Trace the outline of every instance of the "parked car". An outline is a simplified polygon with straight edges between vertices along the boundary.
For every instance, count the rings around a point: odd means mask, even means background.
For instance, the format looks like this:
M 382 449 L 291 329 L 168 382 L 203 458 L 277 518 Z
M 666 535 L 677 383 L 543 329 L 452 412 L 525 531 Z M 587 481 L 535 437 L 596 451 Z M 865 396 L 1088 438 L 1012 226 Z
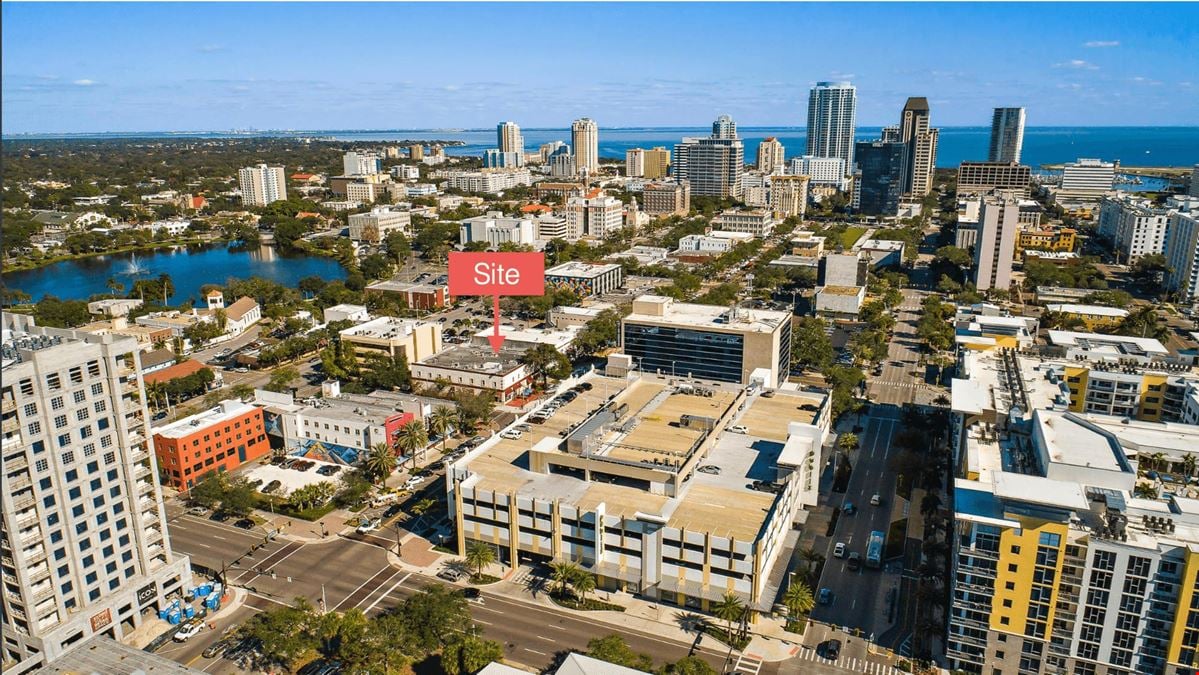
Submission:
M 844 558 L 846 551 L 846 546 L 844 542 L 839 542 L 835 544 L 833 554 L 835 558 Z
M 272 480 L 271 482 L 266 484 L 261 490 L 261 492 L 266 493 L 270 493 L 275 491 L 281 486 L 281 482 L 278 480 Z
M 402 512 L 402 507 L 398 504 L 391 504 L 383 513 L 383 518 L 390 518 Z
M 464 572 L 455 568 L 446 567 L 437 573 L 437 577 L 452 582 L 457 582 L 465 576 Z
M 733 433 L 744 434 L 748 433 L 748 429 L 743 425 L 735 425 L 729 427 L 727 430 Z
M 357 533 L 362 534 L 374 531 L 379 529 L 381 525 L 381 520 L 377 518 L 373 519 L 367 520 L 364 519 L 356 529 Z
M 425 478 L 418 476 L 412 476 L 404 483 L 404 489 L 412 490 L 420 485 L 425 482 Z
M 181 625 L 177 631 L 173 636 L 173 640 L 177 642 L 183 642 L 199 634 L 204 629 L 204 623 L 198 619 L 192 619 Z
M 188 513 L 195 516 L 201 516 L 206 515 L 208 511 L 205 507 L 199 506 L 194 506 L 188 509 Z
M 240 639 L 233 637 L 225 637 L 205 649 L 202 653 L 203 658 L 217 658 L 240 643 Z
M 699 472 L 714 475 L 719 475 L 721 470 L 720 467 L 713 465 L 703 465 L 696 470 Z
M 510 429 L 501 433 L 501 437 L 507 439 L 513 440 L 520 439 L 523 435 L 521 431 L 516 429 Z
M 238 520 L 234 524 L 234 526 L 239 528 L 248 530 L 253 529 L 255 525 L 254 521 L 248 518 L 243 518 Z
M 317 471 L 317 473 L 323 476 L 331 476 L 337 474 L 341 469 L 341 467 L 334 465 L 322 465 Z

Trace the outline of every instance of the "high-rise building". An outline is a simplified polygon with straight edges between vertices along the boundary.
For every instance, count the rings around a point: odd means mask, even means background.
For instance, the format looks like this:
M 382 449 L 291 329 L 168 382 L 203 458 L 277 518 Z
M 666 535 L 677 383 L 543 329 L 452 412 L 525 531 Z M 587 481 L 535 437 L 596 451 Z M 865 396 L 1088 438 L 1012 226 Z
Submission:
M 785 151 L 781 142 L 776 137 L 770 137 L 763 140 L 758 146 L 757 165 L 758 170 L 765 174 L 769 174 L 773 173 L 777 170 L 781 172 L 785 167 Z
M 713 124 L 713 136 L 709 138 L 685 138 L 675 146 L 672 164 L 674 175 L 679 182 L 689 182 L 692 195 L 740 198 L 742 194 L 742 177 L 744 169 L 744 149 L 742 141 L 735 137 L 721 137 L 716 134 L 735 133 L 736 125 L 729 117 L 723 116 Z
M 524 153 L 506 152 L 496 148 L 484 150 L 483 161 L 484 168 L 516 168 L 524 165 Z
M 1193 304 L 1199 300 L 1199 198 L 1190 198 L 1196 202 L 1196 207 L 1187 211 L 1178 210 L 1171 214 L 1165 251 L 1167 270 L 1165 278 L 1165 285 L 1167 289 L 1179 295 L 1185 302 Z
M 962 162 L 959 167 L 956 193 L 960 196 L 972 194 L 984 194 L 996 189 L 1020 191 L 1021 196 L 1027 197 L 1030 191 L 1031 179 L 1031 168 L 1027 165 L 1005 162 Z
M 245 167 L 239 170 L 239 183 L 243 204 L 254 206 L 265 206 L 276 201 L 287 200 L 285 171 L 283 166 L 269 166 L 265 164 L 259 164 L 252 167 Z
M 731 140 L 738 138 L 736 122 L 728 115 L 721 115 L 713 122 L 712 129 L 712 138 Z
M 567 239 L 573 241 L 579 238 L 604 239 L 616 233 L 623 225 L 623 205 L 620 200 L 606 194 L 601 189 L 595 189 L 584 195 L 571 197 L 567 200 L 565 212 L 567 229 Z
M 844 170 L 848 173 L 853 171 L 855 147 L 854 137 L 856 116 L 856 88 L 848 82 L 819 82 L 810 90 L 807 121 L 807 155 L 818 157 L 835 157 L 843 160 Z
M 645 185 L 642 193 L 645 212 L 652 215 L 687 215 L 690 210 L 690 186 L 686 183 L 657 183 Z
M 644 151 L 644 167 L 643 177 L 649 179 L 659 179 L 664 178 L 668 175 L 669 171 L 671 155 L 670 151 L 664 147 L 659 146 Z
M 805 175 L 809 177 L 813 185 L 831 185 L 839 189 L 845 189 L 847 171 L 843 159 L 837 158 L 825 158 L 805 155 L 798 158 L 793 158 L 790 163 L 790 173 L 794 175 Z
M 553 141 L 539 146 L 539 153 L 542 163 L 548 164 L 550 156 L 559 149 L 563 147 L 567 147 L 569 152 L 569 146 L 562 141 Z
M 343 154 L 343 175 L 348 176 L 352 176 L 373 175 L 381 172 L 382 161 L 378 154 L 353 151 Z
M 0 497 L 0 567 L 5 671 L 27 672 L 30 667 L 53 660 L 97 634 L 120 640 L 142 624 L 146 613 L 166 608 L 170 594 L 180 594 L 192 584 L 189 558 L 175 555 L 171 549 L 156 464 L 149 448 L 149 419 L 136 339 L 40 327 L 28 316 L 2 313 L 2 396 L 4 488 Z
M 995 195 L 988 195 L 981 200 L 972 268 L 973 280 L 978 292 L 992 289 L 1009 290 L 1020 216 L 1019 204 L 1015 196 L 1000 193 Z
M 423 145 L 417 144 L 408 146 L 408 154 L 410 159 L 415 160 L 423 160 L 425 157 L 425 149 Z
M 775 218 L 799 217 L 801 218 L 805 215 L 808 196 L 809 178 L 803 175 L 794 176 L 776 175 L 771 177 L 770 200 L 771 208 Z
M 595 121 L 589 118 L 582 118 L 572 122 L 572 142 L 577 172 L 586 172 L 590 175 L 597 173 L 599 168 L 598 145 L 598 127 Z
M 1131 264 L 1144 255 L 1164 253 L 1172 209 L 1157 206 L 1150 200 L 1126 193 L 1116 193 L 1103 198 L 1100 204 L 1097 235 L 1111 245 L 1120 263 Z
M 626 177 L 644 177 L 645 167 L 645 151 L 640 148 L 633 148 L 626 151 Z
M 1098 200 L 1114 188 L 1115 164 L 1095 159 L 1088 159 L 1080 158 L 1077 162 L 1064 164 L 1061 185 L 1055 196 L 1060 199 Z
M 497 124 L 497 147 L 501 152 L 508 153 L 515 153 L 523 158 L 524 152 L 524 143 L 520 128 L 516 123 L 510 121 Z
M 931 188 L 935 164 L 939 130 L 930 127 L 930 110 L 926 97 L 909 97 L 902 112 L 901 121 L 898 127 L 898 141 L 907 145 L 908 149 L 903 181 L 905 194 L 917 199 L 927 195 Z M 890 140 L 885 133 L 884 140 Z
M 1022 149 L 1025 121 L 1025 108 L 995 108 L 992 122 L 988 160 L 990 162 L 1012 163 L 1019 164 Z
M 856 142 L 855 152 L 859 173 L 854 182 L 853 200 L 855 209 L 862 214 L 872 215 L 895 216 L 898 212 L 900 199 L 904 193 L 903 184 L 904 170 L 907 163 L 908 145 L 903 143 L 883 141 Z
M 1188 194 L 1193 197 L 1199 197 L 1199 164 L 1195 164 L 1192 170 L 1190 181 L 1190 185 Z
M 550 170 L 551 176 L 559 178 L 572 177 L 579 173 L 575 155 L 571 150 L 570 146 L 562 144 L 557 146 L 550 154 L 547 160 Z

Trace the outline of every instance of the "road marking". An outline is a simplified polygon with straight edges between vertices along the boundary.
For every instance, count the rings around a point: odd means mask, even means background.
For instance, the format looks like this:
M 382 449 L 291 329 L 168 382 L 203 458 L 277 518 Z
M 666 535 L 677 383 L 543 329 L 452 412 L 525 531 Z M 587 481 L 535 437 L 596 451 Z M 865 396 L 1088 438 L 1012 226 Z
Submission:
M 546 653 L 531 649 L 527 647 L 523 647 L 524 650 L 536 654 L 543 656 L 549 656 Z
M 549 624 L 548 623 L 549 627 L 559 630 L 564 631 L 569 630 L 565 627 L 558 624 Z
M 390 566 L 386 565 L 368 578 L 341 600 L 338 604 L 331 608 L 331 610 L 336 610 L 362 588 L 372 581 L 380 574 L 393 569 Z
M 477 619 L 473 619 L 474 622 L 480 624 L 489 626 L 493 625 L 495 625 L 490 622 L 485 621 Z
M 538 635 L 535 638 L 549 642 L 552 644 L 556 642 L 555 640 L 550 638 Z
M 392 586 L 363 611 L 364 614 L 368 613 L 384 599 L 389 596 L 393 591 L 407 580 L 413 574 L 409 572 Z M 389 580 L 395 576 L 393 576 L 388 579 Z M 399 574 L 402 570 L 396 573 Z

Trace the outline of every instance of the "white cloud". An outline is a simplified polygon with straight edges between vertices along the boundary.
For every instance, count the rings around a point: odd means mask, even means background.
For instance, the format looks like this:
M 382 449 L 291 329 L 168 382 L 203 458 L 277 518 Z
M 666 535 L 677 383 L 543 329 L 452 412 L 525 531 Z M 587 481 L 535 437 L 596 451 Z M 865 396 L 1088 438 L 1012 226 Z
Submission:
M 198 47 L 197 51 L 204 53 L 212 53 L 219 52 L 225 50 L 225 46 L 218 44 L 206 44 Z
M 1112 41 L 1095 40 L 1086 42 L 1083 46 L 1089 48 L 1103 48 L 1118 47 L 1121 43 L 1118 41 Z
M 1065 68 L 1091 70 L 1097 70 L 1098 66 L 1087 61 L 1079 59 L 1073 59 L 1069 61 L 1054 64 L 1054 68 Z
M 88 79 L 78 79 L 73 81 L 73 84 L 79 86 L 92 86 L 97 84 L 94 80 Z

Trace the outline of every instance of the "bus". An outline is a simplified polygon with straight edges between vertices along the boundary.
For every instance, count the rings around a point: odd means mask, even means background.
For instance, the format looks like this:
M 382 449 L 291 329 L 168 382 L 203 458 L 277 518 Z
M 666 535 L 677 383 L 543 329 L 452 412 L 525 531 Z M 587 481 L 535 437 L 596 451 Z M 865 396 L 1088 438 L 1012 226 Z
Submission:
M 884 534 L 880 531 L 872 531 L 869 536 L 866 547 L 866 563 L 868 567 L 877 568 L 881 566 L 884 542 Z

